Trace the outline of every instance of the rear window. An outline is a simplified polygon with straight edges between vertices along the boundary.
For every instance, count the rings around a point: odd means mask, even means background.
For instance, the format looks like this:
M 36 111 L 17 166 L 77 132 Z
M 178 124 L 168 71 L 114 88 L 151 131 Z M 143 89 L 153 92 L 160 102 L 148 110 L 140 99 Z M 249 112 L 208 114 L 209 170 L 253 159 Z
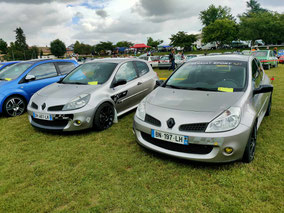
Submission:
M 149 68 L 147 64 L 143 62 L 136 61 L 135 63 L 139 74 L 139 76 L 141 76 L 149 72 Z
M 57 65 L 59 69 L 61 74 L 67 74 L 71 71 L 76 67 L 74 63 L 70 62 L 57 62 Z

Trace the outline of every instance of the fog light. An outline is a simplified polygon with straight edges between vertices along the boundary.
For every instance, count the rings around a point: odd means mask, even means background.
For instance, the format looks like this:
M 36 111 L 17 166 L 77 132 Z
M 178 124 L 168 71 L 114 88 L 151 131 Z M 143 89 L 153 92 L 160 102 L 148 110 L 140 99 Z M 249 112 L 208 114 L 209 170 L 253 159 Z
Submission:
M 81 125 L 81 121 L 79 120 L 75 120 L 74 123 L 76 126 L 80 126 Z
M 225 153 L 230 154 L 233 152 L 233 148 L 229 147 L 227 147 L 224 149 Z

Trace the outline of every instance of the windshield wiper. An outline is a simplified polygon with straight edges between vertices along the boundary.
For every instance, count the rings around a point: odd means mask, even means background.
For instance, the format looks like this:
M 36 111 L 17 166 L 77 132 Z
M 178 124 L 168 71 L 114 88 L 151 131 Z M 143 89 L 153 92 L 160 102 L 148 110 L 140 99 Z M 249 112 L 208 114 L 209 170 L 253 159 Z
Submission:
M 191 87 L 186 89 L 193 90 L 206 91 L 217 91 L 218 93 L 218 91 L 215 87 L 215 89 L 210 88 L 196 87 Z
M 172 85 L 166 85 L 166 87 L 168 87 L 176 89 L 186 89 L 186 88 Z
M 87 83 L 79 82 L 63 82 L 63 81 L 59 83 L 64 84 L 70 84 L 83 85 L 87 85 Z

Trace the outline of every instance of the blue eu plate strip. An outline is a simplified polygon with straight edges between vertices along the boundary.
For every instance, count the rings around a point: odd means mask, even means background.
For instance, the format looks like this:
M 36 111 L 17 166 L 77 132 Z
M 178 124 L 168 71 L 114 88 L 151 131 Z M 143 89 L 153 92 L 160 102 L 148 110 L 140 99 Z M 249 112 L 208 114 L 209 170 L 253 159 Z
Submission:
M 154 137 L 154 132 L 156 131 L 152 129 L 151 132 L 151 136 Z

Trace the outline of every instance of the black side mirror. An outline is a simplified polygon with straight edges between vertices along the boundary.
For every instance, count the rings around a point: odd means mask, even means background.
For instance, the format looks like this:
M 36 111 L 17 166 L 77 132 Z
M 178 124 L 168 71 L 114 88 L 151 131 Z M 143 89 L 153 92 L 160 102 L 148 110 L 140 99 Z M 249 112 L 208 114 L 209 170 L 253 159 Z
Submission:
M 165 82 L 163 80 L 157 80 L 156 83 L 156 87 L 162 86 L 161 85 Z
M 33 75 L 27 75 L 25 78 L 25 79 L 27 82 L 35 80 L 37 78 Z
M 260 93 L 264 93 L 273 92 L 273 86 L 271 85 L 260 85 L 259 87 L 253 90 L 253 95 L 260 94 Z
M 60 80 L 56 83 L 61 83 L 64 78 L 63 76 L 61 79 L 60 77 Z
M 128 82 L 124 79 L 119 79 L 113 83 L 113 87 L 115 87 L 126 84 Z

